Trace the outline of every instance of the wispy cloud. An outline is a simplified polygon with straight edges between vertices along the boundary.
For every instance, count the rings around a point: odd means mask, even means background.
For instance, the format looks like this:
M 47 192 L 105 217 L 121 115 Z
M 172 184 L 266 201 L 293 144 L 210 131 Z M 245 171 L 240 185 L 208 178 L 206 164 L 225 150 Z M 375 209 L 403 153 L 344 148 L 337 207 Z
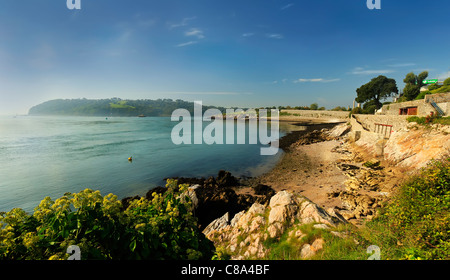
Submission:
M 281 34 L 275 33 L 270 33 L 265 35 L 267 36 L 265 37 L 272 39 L 282 39 L 285 37 Z
M 378 74 L 379 75 L 383 74 L 387 74 L 395 72 L 394 70 L 390 69 L 367 69 L 360 67 L 355 67 L 351 72 L 351 74 L 358 75 L 374 75 Z
M 248 33 L 244 33 L 240 36 L 245 37 L 250 37 L 255 35 L 255 33 L 250 33 L 252 32 Z
M 290 3 L 286 5 L 281 7 L 280 10 L 285 10 L 295 5 L 293 4 L 295 3 Z
M 183 47 L 196 44 L 199 42 L 197 41 L 190 41 L 182 43 L 181 43 L 175 46 L 178 47 Z
M 185 32 L 185 36 L 190 37 L 192 36 L 198 38 L 198 39 L 202 39 L 205 38 L 205 37 L 202 30 L 201 30 L 197 28 L 193 28 L 189 29 L 189 30 Z
M 337 78 L 333 79 L 327 79 L 319 78 L 309 79 L 302 78 L 292 81 L 295 83 L 328 83 L 340 81 L 342 79 Z
M 169 24 L 169 28 L 171 29 L 181 27 L 187 26 L 188 25 L 190 21 L 194 20 L 198 17 L 195 16 L 191 17 L 183 18 L 182 22 Z
M 394 64 L 388 65 L 389 67 L 398 68 L 403 67 L 407 67 L 416 66 L 416 64 L 414 63 L 397 63 L 399 64 Z
M 176 47 L 183 47 L 196 44 L 199 42 L 197 41 L 205 38 L 203 31 L 198 28 L 192 28 L 188 30 L 184 33 L 185 38 L 186 37 L 194 37 L 198 40 L 192 40 L 178 44 Z

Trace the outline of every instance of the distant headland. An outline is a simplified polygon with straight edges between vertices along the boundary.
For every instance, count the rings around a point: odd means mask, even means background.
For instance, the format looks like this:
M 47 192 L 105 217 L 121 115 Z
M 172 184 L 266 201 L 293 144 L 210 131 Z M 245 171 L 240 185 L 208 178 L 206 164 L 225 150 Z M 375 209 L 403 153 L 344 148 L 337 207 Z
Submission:
M 179 99 L 175 100 L 169 99 L 162 99 L 152 100 L 148 99 L 130 100 L 123 100 L 119 98 L 99 99 L 89 99 L 83 98 L 81 99 L 59 99 L 47 101 L 33 107 L 29 111 L 28 115 L 48 115 L 71 116 L 117 116 L 121 117 L 156 116 L 170 116 L 175 109 L 186 109 L 193 114 L 194 102 L 184 101 Z M 203 110 L 214 108 L 224 111 L 223 107 L 203 106 Z

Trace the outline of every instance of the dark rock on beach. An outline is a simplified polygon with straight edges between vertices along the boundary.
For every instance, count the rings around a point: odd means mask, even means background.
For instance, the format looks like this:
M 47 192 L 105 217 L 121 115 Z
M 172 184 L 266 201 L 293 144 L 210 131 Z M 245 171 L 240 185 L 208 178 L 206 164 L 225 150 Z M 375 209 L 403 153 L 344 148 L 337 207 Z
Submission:
M 209 223 L 228 212 L 230 216 L 247 209 L 254 203 L 257 202 L 265 205 L 276 192 L 269 186 L 260 184 L 253 186 L 255 195 L 245 194 L 239 194 L 234 190 L 241 187 L 241 179 L 234 177 L 229 171 L 219 170 L 217 177 L 210 176 L 209 178 L 195 178 L 175 177 L 170 179 L 176 179 L 178 185 L 183 184 L 187 184 L 191 186 L 190 191 L 190 195 L 195 195 L 196 204 L 193 210 L 194 214 L 198 219 L 199 227 L 201 229 L 205 228 Z M 166 187 L 159 186 L 148 191 L 145 196 L 146 199 L 152 199 L 152 193 L 164 194 L 167 190 Z M 127 197 L 122 199 L 123 209 L 127 208 L 133 200 L 141 198 L 138 195 L 133 197 Z

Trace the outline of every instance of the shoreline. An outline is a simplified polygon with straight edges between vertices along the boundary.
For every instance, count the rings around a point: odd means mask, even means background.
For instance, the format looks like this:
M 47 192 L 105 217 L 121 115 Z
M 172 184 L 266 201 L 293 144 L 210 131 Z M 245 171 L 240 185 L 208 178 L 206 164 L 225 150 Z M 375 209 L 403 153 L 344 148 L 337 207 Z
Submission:
M 330 192 L 342 190 L 343 181 L 347 178 L 338 169 L 333 166 L 334 162 L 338 159 L 338 155 L 334 155 L 329 151 L 340 143 L 338 140 L 325 140 L 317 139 L 318 142 L 296 147 L 291 147 L 299 141 L 301 141 L 306 134 L 325 129 L 330 129 L 344 122 L 327 122 L 323 120 L 317 122 L 313 119 L 306 119 L 303 121 L 296 121 L 284 120 L 294 126 L 306 126 L 306 130 L 291 131 L 284 136 L 280 138 L 280 147 L 283 151 L 283 154 L 275 166 L 267 172 L 258 176 L 249 179 L 249 185 L 267 185 L 277 192 L 286 190 L 303 195 L 324 208 L 333 207 L 342 207 L 342 204 L 335 199 L 329 200 L 326 194 Z M 234 190 L 239 194 L 254 195 L 253 187 L 248 186 L 244 187 L 238 187 Z
M 289 122 L 293 128 L 279 139 L 279 146 L 283 151 L 281 157 L 272 169 L 256 177 L 236 177 L 226 170 L 220 170 L 217 176 L 203 177 L 170 177 L 162 180 L 173 179 L 178 180 L 178 184 L 189 184 L 191 199 L 197 201 L 194 212 L 199 220 L 199 227 L 203 229 L 216 219 L 228 212 L 231 217 L 243 210 L 247 210 L 255 201 L 266 206 L 274 194 L 285 191 L 303 196 L 329 212 L 338 214 L 354 225 L 358 226 L 371 219 L 385 200 L 392 194 L 399 181 L 403 179 L 405 174 L 390 165 L 375 158 L 370 154 L 348 141 L 349 124 L 345 121 L 339 122 L 315 122 L 309 118 L 303 121 Z M 165 187 L 158 187 L 148 190 L 144 197 L 150 198 L 153 192 L 165 192 Z M 122 198 L 125 207 L 132 200 L 140 197 L 139 196 Z M 364 166 L 369 162 L 374 162 L 371 167 Z
M 407 177 L 402 169 L 374 157 L 370 152 L 359 147 L 349 141 L 346 133 L 338 137 L 331 137 L 327 139 L 327 133 L 341 123 L 329 123 L 330 127 L 326 130 L 312 126 L 309 132 L 312 134 L 308 137 L 305 133 L 293 133 L 286 135 L 284 151 L 284 155 L 273 169 L 266 173 L 252 179 L 252 185 L 269 185 L 275 192 L 286 191 L 304 196 L 330 213 L 338 213 L 353 225 L 360 226 L 367 220 L 371 220 L 381 206 L 395 191 L 396 186 Z M 236 193 L 252 195 L 253 191 L 248 187 L 236 188 Z M 315 136 L 323 137 L 326 139 L 308 139 Z M 373 166 L 367 163 L 374 162 Z

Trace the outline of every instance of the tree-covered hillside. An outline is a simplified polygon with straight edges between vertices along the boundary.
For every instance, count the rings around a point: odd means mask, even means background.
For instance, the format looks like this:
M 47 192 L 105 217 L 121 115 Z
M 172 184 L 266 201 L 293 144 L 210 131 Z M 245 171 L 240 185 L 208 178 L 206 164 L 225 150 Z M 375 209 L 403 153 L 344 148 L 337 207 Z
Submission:
M 147 99 L 131 100 L 123 100 L 119 98 L 103 99 L 94 100 L 82 98 L 84 99 L 60 99 L 48 101 L 33 107 L 29 111 L 29 115 L 55 115 L 78 116 L 137 116 L 141 115 L 150 116 L 170 116 L 175 109 L 187 109 L 192 115 L 195 103 L 181 100 L 163 99 L 151 100 Z M 203 110 L 213 108 L 210 106 L 203 106 Z M 222 111 L 223 111 L 223 108 L 217 108 Z

